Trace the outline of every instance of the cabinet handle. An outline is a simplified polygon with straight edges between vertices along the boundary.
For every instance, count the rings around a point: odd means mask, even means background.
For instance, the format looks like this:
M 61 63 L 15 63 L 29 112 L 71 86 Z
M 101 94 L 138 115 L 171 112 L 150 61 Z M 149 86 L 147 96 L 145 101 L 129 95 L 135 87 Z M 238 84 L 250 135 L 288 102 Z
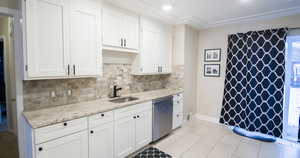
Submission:
M 106 114 L 101 114 L 101 117 L 104 117 L 105 115 Z
M 67 123 L 66 122 L 62 125 L 67 126 Z
M 74 64 L 73 67 L 73 73 L 75 77 L 76 72 L 76 68 Z
M 70 65 L 68 63 L 68 69 L 67 67 L 68 71 L 67 69 L 68 77 L 70 74 Z
M 124 44 L 125 48 L 127 46 L 127 42 L 125 38 L 124 40 Z
M 136 116 L 133 116 L 134 119 L 136 119 Z
M 123 47 L 123 38 L 121 38 L 121 47 Z
M 95 132 L 92 130 L 89 132 L 92 134 Z
M 39 147 L 38 150 L 41 151 L 44 149 L 41 147 Z

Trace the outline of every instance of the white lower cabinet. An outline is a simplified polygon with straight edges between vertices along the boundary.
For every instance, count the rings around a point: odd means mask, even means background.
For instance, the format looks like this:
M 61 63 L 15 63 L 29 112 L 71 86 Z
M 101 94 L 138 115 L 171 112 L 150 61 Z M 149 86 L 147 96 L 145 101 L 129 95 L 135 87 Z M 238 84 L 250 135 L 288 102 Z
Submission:
M 83 131 L 78 133 L 66 136 L 47 142 L 38 145 L 37 144 L 35 148 L 36 154 L 36 158 L 68 158 L 66 157 L 75 158 L 87 158 L 88 156 L 88 136 L 87 131 Z
M 134 116 L 129 116 L 127 117 L 126 117 L 116 121 L 115 124 L 115 158 L 122 158 L 134 152 L 135 150 L 135 121 L 133 117 Z
M 136 142 L 135 140 L 136 149 L 139 149 L 149 144 L 152 140 L 152 111 L 150 110 L 142 112 L 139 115 L 138 113 L 138 117 L 136 120 Z
M 105 112 L 82 118 L 34 129 L 30 127 L 30 125 L 26 123 L 26 129 L 24 133 L 28 141 L 28 149 L 25 158 L 123 158 L 131 154 L 149 144 L 152 140 L 152 101 L 146 102 L 111 111 Z
M 173 128 L 174 129 L 175 129 L 181 126 L 183 122 L 183 95 L 184 94 L 180 93 L 173 96 L 173 126 L 172 124 Z
M 114 125 L 112 121 L 111 123 L 107 123 L 102 125 L 90 128 L 89 141 L 89 158 L 113 158 L 114 156 Z
M 133 108 L 132 107 L 128 107 L 128 111 L 126 108 L 122 109 L 120 109 L 121 113 L 118 114 L 121 116 L 125 115 L 123 114 L 128 114 L 128 116 L 118 119 L 115 123 L 115 154 L 116 152 L 115 158 L 123 158 L 127 156 L 137 150 L 145 146 L 151 142 L 152 140 L 152 102 L 148 102 L 146 103 L 138 104 L 134 110 L 132 110 Z

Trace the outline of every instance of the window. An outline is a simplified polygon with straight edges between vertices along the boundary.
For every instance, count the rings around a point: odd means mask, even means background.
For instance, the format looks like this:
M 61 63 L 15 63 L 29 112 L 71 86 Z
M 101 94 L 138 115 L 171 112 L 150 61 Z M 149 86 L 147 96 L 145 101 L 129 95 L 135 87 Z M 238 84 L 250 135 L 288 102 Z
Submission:
M 287 38 L 286 51 L 286 64 L 285 95 L 284 118 L 284 138 L 290 140 L 294 141 L 298 141 L 298 137 L 300 113 L 300 58 L 300 30 L 295 30 L 291 32 Z

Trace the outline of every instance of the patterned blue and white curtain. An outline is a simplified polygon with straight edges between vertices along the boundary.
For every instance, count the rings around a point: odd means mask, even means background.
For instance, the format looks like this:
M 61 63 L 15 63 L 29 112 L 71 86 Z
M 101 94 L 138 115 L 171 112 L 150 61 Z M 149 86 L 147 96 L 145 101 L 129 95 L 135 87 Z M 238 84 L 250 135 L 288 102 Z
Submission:
M 221 113 L 220 122 L 226 125 L 235 126 L 251 131 L 259 132 L 278 137 L 282 137 L 283 119 L 284 79 L 285 61 L 285 43 L 288 29 L 284 28 L 276 29 L 258 31 L 252 31 L 245 33 L 241 33 L 229 35 L 228 40 L 228 47 L 227 62 L 225 84 L 222 110 Z

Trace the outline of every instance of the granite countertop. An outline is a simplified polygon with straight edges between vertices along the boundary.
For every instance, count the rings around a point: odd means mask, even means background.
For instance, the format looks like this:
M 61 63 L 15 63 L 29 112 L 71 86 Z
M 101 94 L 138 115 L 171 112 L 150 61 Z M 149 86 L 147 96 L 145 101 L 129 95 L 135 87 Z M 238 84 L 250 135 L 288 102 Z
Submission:
M 76 119 L 96 114 L 103 112 L 109 111 L 128 106 L 133 105 L 140 103 L 167 96 L 172 95 L 183 92 L 183 89 L 163 89 L 159 90 L 130 94 L 129 96 L 138 97 L 138 100 L 122 103 L 113 103 L 108 100 L 110 99 L 102 99 L 86 102 L 65 105 L 49 108 L 32 111 L 23 112 L 23 114 L 30 125 L 34 129 L 55 124 Z M 121 97 L 126 97 L 125 95 Z

